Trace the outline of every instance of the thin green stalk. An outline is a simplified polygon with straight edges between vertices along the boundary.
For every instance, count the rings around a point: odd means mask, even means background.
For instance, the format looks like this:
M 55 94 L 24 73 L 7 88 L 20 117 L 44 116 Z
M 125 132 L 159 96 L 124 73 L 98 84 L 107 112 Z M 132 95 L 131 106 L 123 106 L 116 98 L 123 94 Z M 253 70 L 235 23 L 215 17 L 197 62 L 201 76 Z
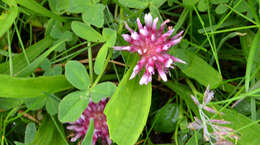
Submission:
M 222 76 L 220 67 L 219 62 L 217 58 L 218 58 L 216 54 L 215 52 L 214 54 L 214 47 L 211 42 L 209 35 L 210 34 L 206 32 L 208 31 L 206 31 L 204 22 L 201 17 L 198 11 L 197 10 L 197 9 L 194 5 L 193 8 L 195 11 L 197 15 L 202 26 L 206 36 L 209 44 L 212 50 L 213 54 L 216 59 L 216 62 L 219 74 Z
M 256 8 L 255 5 L 255 0 L 248 0 L 249 8 L 252 14 L 258 25 L 260 25 L 260 20 L 258 15 L 257 14 Z
M 21 46 L 25 59 L 28 65 L 30 64 L 30 62 L 25 50 L 24 44 L 23 43 L 19 32 L 15 21 L 14 25 L 15 29 L 18 39 L 19 42 Z
M 7 33 L 8 39 L 7 38 L 8 42 L 8 47 L 9 61 L 10 72 L 10 76 L 13 76 L 14 72 L 13 71 L 13 66 L 12 53 L 11 46 L 10 37 L 10 33 L 8 29 Z
M 207 33 L 210 34 L 215 34 L 228 32 L 241 30 L 248 29 L 256 28 L 260 28 L 260 25 L 252 25 L 248 26 L 245 26 L 233 28 L 221 30 L 213 32 Z
M 226 4 L 224 5 L 229 8 L 243 18 L 256 25 L 257 25 L 257 23 L 248 17 L 244 15 L 235 9 Z
M 92 49 L 90 41 L 88 44 L 89 49 L 88 47 L 88 54 L 89 68 L 90 80 L 90 84 L 92 84 L 93 80 L 93 68 L 92 53 Z
M 70 145 L 69 144 L 67 141 L 66 137 L 65 137 L 63 132 L 60 128 L 53 116 L 50 116 L 52 120 L 52 121 L 54 124 L 56 128 L 60 134 L 60 135 L 62 139 L 66 144 L 66 145 Z

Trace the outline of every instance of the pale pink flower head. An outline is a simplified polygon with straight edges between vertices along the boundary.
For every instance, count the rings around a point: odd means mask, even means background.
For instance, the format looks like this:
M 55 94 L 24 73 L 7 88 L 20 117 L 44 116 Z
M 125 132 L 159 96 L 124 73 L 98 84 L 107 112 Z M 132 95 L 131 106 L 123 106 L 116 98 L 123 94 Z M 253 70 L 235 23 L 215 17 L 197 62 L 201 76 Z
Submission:
M 136 66 L 134 67 L 133 72 L 130 79 L 132 79 L 145 67 L 145 71 L 139 83 L 140 85 L 147 84 L 152 81 L 152 76 L 155 72 L 155 67 L 163 81 L 167 81 L 166 73 L 168 73 L 168 68 L 173 68 L 173 64 L 176 62 L 186 63 L 184 61 L 168 54 L 167 53 L 168 49 L 181 41 L 183 31 L 172 37 L 171 36 L 174 31 L 175 30 L 170 28 L 166 33 L 162 33 L 166 25 L 171 20 L 167 20 L 162 23 L 159 29 L 157 29 L 158 16 L 154 20 L 150 13 L 149 14 L 145 14 L 144 19 L 145 23 L 144 27 L 141 23 L 139 18 L 137 18 L 137 23 L 139 31 L 140 32 L 136 32 L 127 25 L 129 24 L 125 23 L 126 30 L 127 28 L 131 34 L 122 34 L 123 39 L 131 44 L 128 46 L 118 46 L 112 47 L 116 50 L 123 50 L 131 52 L 137 52 L 140 57 L 140 59 Z
M 68 125 L 67 128 L 68 129 L 74 131 L 75 134 L 73 138 L 71 138 L 71 142 L 74 142 L 79 139 L 83 140 L 88 130 L 91 119 L 95 120 L 94 121 L 94 130 L 93 141 L 93 145 L 95 145 L 98 138 L 102 139 L 103 144 L 108 144 L 110 145 L 112 142 L 109 136 L 108 126 L 107 125 L 106 121 L 106 117 L 104 113 L 104 109 L 107 103 L 108 99 L 104 99 L 97 103 L 97 104 L 91 101 L 90 102 L 85 110 L 77 121 L 70 123 L 69 127 Z

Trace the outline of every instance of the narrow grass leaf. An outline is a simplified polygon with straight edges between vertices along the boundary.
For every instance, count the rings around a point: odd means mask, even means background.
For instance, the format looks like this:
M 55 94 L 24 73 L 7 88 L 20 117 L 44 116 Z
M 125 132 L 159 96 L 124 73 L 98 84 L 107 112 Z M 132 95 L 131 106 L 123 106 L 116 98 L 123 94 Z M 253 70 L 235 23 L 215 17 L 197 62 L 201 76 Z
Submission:
M 47 17 L 50 17 L 59 21 L 65 21 L 65 19 L 53 13 L 44 7 L 34 0 L 16 0 L 17 3 L 22 6 L 28 9 L 32 10 L 32 11 Z
M 66 90 L 73 87 L 67 81 L 64 76 L 53 76 L 45 77 L 47 76 L 42 77 L 32 78 L 21 78 L 11 77 L 8 75 L 0 75 L 0 95 L 1 97 L 14 98 L 27 98 L 32 97 L 43 96 L 44 92 L 53 93 L 54 93 Z
M 94 120 L 92 119 L 91 118 L 87 132 L 81 144 L 82 145 L 92 145 L 94 132 Z
M 35 137 L 32 143 L 28 144 L 29 145 L 67 145 L 67 144 L 62 138 L 59 133 L 56 129 L 55 125 L 52 122 L 47 116 L 45 119 L 40 125 L 39 129 L 38 129 Z
M 0 39 L 5 33 L 6 32 L 7 32 L 10 27 L 11 27 L 15 20 L 18 15 L 18 7 L 15 5 L 11 5 L 13 6 L 10 6 L 9 10 L 5 12 L 3 12 L 0 16 L 0 28 L 1 26 L 0 33 Z
M 52 47 L 50 48 L 40 56 L 36 59 L 30 64 L 24 68 L 20 71 L 15 74 L 15 76 L 20 76 L 18 77 L 26 76 L 30 75 L 47 57 L 50 53 L 54 51 L 58 46 L 65 42 L 65 40 L 63 40 L 61 41 Z
M 114 45 L 116 41 L 117 36 L 116 31 L 115 31 L 111 29 L 106 28 L 104 29 L 103 30 L 103 38 L 106 42 L 101 48 L 99 51 L 97 56 L 96 59 L 94 66 L 94 71 L 96 74 L 100 74 L 104 68 L 105 61 L 107 54 L 109 48 L 113 46 L 114 46 Z
M 50 46 L 52 45 L 53 41 L 50 37 L 45 37 L 45 38 L 41 40 L 33 45 L 26 49 L 26 53 L 29 59 L 29 61 L 33 61 L 36 58 L 46 49 Z M 13 70 L 15 74 L 20 71 L 29 64 L 26 61 L 25 57 L 23 53 L 20 53 L 20 54 L 13 56 Z M 0 73 L 3 74 L 7 74 L 11 73 L 9 71 L 9 60 L 8 62 L 2 63 L 0 65 Z
M 255 36 L 252 43 L 251 47 L 249 51 L 249 55 L 248 56 L 246 69 L 245 82 L 245 88 L 247 92 L 249 89 L 250 77 L 253 70 L 253 64 L 257 62 L 254 62 L 255 58 L 257 53 L 256 52 L 257 48 L 259 48 L 260 35 L 260 31 L 259 29 Z

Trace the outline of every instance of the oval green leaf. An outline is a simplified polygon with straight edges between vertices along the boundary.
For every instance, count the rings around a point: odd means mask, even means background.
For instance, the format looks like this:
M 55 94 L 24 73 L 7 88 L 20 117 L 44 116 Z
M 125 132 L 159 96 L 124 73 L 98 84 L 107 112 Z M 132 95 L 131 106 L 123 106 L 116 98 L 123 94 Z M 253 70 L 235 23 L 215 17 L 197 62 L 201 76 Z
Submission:
M 176 65 L 180 68 L 182 72 L 191 78 L 195 79 L 197 81 L 201 84 L 205 86 L 206 86 L 210 85 L 212 89 L 217 88 L 220 83 L 222 82 L 222 78 L 220 74 L 211 66 L 205 61 L 201 58 L 195 54 L 187 50 L 183 49 L 175 49 L 169 53 L 173 54 L 172 55 L 177 57 L 185 61 L 187 64 L 176 63 Z
M 86 40 L 94 42 L 99 42 L 103 41 L 102 38 L 102 37 L 99 32 L 98 32 L 90 26 L 87 24 L 81 22 L 75 21 L 73 21 L 71 25 L 71 27 L 74 33 L 78 36 Z
M 105 83 L 101 83 L 95 86 L 91 91 L 91 96 L 92 102 L 93 100 L 96 104 L 97 103 L 101 100 L 106 97 L 111 97 L 115 91 L 116 89 L 116 85 L 114 83 L 110 82 L 103 82 Z
M 107 105 L 105 109 L 105 113 L 107 117 L 107 121 L 109 129 L 110 136 L 113 141 L 120 145 L 131 145 L 135 144 L 143 129 L 146 123 L 148 116 L 151 103 L 151 95 L 152 91 L 151 84 L 139 86 L 139 79 L 137 76 L 134 80 L 129 80 L 129 77 L 132 72 L 131 68 L 125 75 L 123 79 L 120 83 L 118 88 Z
M 89 99 L 86 92 L 82 92 L 78 91 L 69 94 L 62 99 L 59 105 L 59 110 L 58 117 L 61 122 L 73 122 L 77 120 L 81 115 L 86 108 L 87 108 L 89 101 Z
M 87 90 L 90 84 L 90 81 L 89 76 L 87 72 L 85 66 L 80 63 L 76 61 L 69 61 L 65 66 L 65 76 L 68 81 L 75 87 L 81 90 Z

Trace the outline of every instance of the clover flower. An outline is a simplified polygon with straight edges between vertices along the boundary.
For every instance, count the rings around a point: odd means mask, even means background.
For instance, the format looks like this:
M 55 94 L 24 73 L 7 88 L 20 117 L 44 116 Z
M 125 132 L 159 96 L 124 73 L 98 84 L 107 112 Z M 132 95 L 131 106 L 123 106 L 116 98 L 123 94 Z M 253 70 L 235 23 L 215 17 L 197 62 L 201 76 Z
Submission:
M 118 46 L 112 47 L 116 50 L 123 50 L 131 52 L 137 52 L 140 57 L 141 57 L 139 61 L 135 67 L 134 66 L 133 72 L 130 79 L 133 79 L 144 67 L 145 69 L 144 74 L 139 82 L 140 85 L 147 84 L 152 81 L 152 75 L 155 74 L 155 67 L 158 72 L 160 77 L 163 81 L 167 81 L 166 73 L 168 73 L 169 68 L 173 68 L 172 65 L 176 63 L 174 62 L 186 63 L 182 60 L 177 58 L 166 53 L 169 48 L 175 45 L 181 41 L 183 30 L 176 35 L 172 37 L 171 36 L 174 31 L 170 26 L 169 29 L 166 33 L 162 33 L 166 25 L 171 20 L 167 20 L 162 23 L 159 29 L 157 29 L 158 16 L 154 20 L 150 13 L 144 15 L 145 26 L 142 25 L 139 18 L 137 18 L 137 22 L 139 33 L 130 28 L 126 22 L 125 26 L 129 31 L 132 35 L 126 34 L 122 34 L 123 39 L 131 44 L 128 46 Z
M 235 130 L 231 128 L 222 126 L 219 125 L 226 124 L 230 124 L 231 122 L 223 120 L 213 119 L 209 119 L 209 118 L 204 112 L 204 110 L 214 114 L 218 112 L 214 109 L 207 106 L 206 106 L 214 97 L 214 92 L 209 90 L 209 86 L 208 86 L 204 94 L 203 98 L 203 102 L 201 105 L 200 103 L 197 99 L 197 98 L 192 95 L 191 96 L 191 97 L 195 103 L 199 108 L 199 112 L 201 120 L 196 117 L 194 117 L 194 121 L 190 123 L 189 122 L 188 128 L 195 130 L 198 130 L 203 129 L 203 134 L 204 140 L 208 141 L 213 145 L 235 145 L 230 141 L 225 139 L 227 137 L 231 139 L 235 139 L 236 141 L 240 138 L 238 136 L 234 134 Z M 210 132 L 208 129 L 208 126 L 210 126 L 210 128 L 214 131 Z M 216 141 L 215 142 L 215 143 L 212 142 Z
M 88 129 L 90 122 L 91 119 L 95 120 L 94 121 L 94 130 L 93 141 L 93 145 L 95 145 L 96 142 L 98 138 L 101 138 L 103 143 L 104 144 L 108 144 L 110 145 L 112 142 L 109 136 L 108 126 L 107 125 L 106 121 L 106 117 L 103 111 L 108 101 L 108 99 L 104 99 L 97 103 L 97 104 L 91 101 L 90 102 L 88 105 L 88 106 L 82 114 L 79 119 L 67 126 L 67 129 L 71 130 L 75 132 L 75 134 L 73 138 L 71 138 L 71 142 L 74 142 L 80 138 L 83 139 Z

